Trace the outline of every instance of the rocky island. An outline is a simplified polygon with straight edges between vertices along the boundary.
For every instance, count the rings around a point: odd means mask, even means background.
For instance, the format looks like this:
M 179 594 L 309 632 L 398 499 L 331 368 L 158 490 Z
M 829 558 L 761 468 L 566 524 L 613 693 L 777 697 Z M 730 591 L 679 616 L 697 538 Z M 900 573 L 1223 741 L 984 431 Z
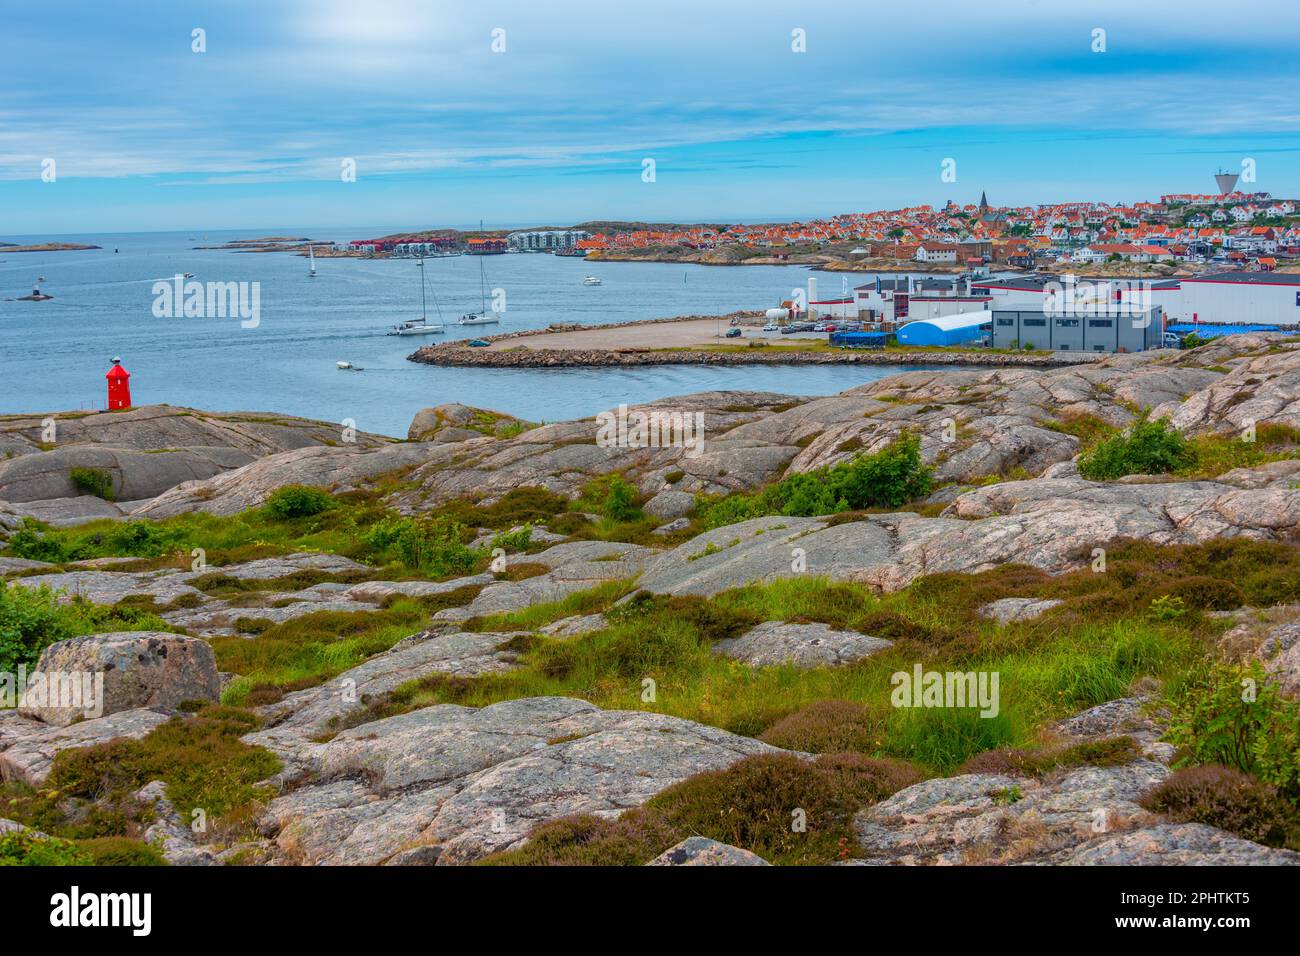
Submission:
M 77 863 L 454 865 L 1300 864 L 1300 341 L 1256 333 L 1226 337 L 1197 349 L 1116 355 L 1078 366 L 914 370 L 819 399 L 740 391 L 683 395 L 592 419 L 540 425 L 459 404 L 421 410 L 403 441 L 285 415 L 156 407 L 0 418 L 0 672 L 25 674 L 26 690 L 0 709 L 0 834 L 10 853 L 37 852 Z M 95 674 L 101 692 L 69 701 L 41 676 Z

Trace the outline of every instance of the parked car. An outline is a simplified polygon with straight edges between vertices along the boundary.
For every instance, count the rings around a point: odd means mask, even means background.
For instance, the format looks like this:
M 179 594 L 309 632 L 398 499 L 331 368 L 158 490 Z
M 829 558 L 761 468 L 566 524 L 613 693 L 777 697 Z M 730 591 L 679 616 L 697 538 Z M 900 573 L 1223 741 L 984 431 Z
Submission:
M 780 327 L 775 324 L 767 324 L 762 329 L 763 332 L 780 332 Z
M 1182 339 L 1177 333 L 1171 332 L 1164 332 L 1162 338 L 1162 344 L 1164 348 L 1178 349 L 1182 347 Z
M 469 347 L 487 347 L 491 344 L 489 342 L 481 339 L 473 339 L 468 342 Z
M 828 326 L 824 323 L 815 323 L 813 326 L 812 331 L 817 332 L 824 332 L 828 331 Z
M 732 327 L 727 330 L 724 337 L 731 338 L 740 337 L 742 334 L 742 330 L 738 327 Z
M 825 332 L 830 333 L 834 333 L 837 331 L 837 327 L 832 324 L 827 324 L 824 329 Z
M 780 334 L 791 334 L 799 331 L 798 326 L 791 324 L 780 327 Z

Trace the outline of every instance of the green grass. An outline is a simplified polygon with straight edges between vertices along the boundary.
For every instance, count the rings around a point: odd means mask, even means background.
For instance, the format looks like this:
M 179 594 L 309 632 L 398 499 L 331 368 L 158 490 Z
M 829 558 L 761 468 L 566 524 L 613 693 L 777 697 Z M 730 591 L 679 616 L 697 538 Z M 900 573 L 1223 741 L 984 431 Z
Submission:
M 422 599 L 400 598 L 378 611 L 320 611 L 259 629 L 255 641 L 240 636 L 216 637 L 211 640 L 219 669 L 240 675 L 224 689 L 222 702 L 234 706 L 271 703 L 286 692 L 315 686 L 385 650 L 428 625 L 433 611 L 470 602 L 481 588 L 470 586 Z
M 1174 621 L 1150 620 L 1147 612 L 1153 596 L 1198 579 L 1225 586 L 1248 582 L 1252 593 L 1284 592 L 1297 577 L 1297 548 L 1239 540 L 1207 546 L 1158 548 L 1119 542 L 1111 548 L 1108 573 L 1077 572 L 1055 577 L 1014 565 L 979 575 L 942 574 L 923 579 L 901 593 L 880 597 L 860 586 L 809 578 L 743 588 L 710 599 L 638 597 L 609 611 L 610 626 L 596 633 L 560 640 L 531 635 L 516 641 L 524 666 L 520 670 L 470 679 L 435 676 L 406 685 L 375 711 L 378 716 L 445 702 L 476 706 L 524 696 L 577 696 L 607 708 L 651 710 L 691 719 L 776 743 L 819 751 L 848 748 L 873 756 L 910 759 L 934 772 L 949 772 L 976 754 L 1001 748 L 1034 746 L 1040 725 L 1127 694 L 1141 677 L 1176 681 L 1201 659 L 1227 624 L 1204 614 L 1206 602 L 1221 603 L 1222 591 L 1203 583 L 1188 592 L 1187 613 Z M 798 670 L 788 665 L 753 669 L 710 652 L 713 641 L 740 633 L 759 620 L 819 621 L 893 639 L 896 646 L 847 667 Z M 890 676 L 919 662 L 928 670 L 989 671 L 999 674 L 1000 714 L 980 719 L 973 710 L 893 708 Z M 1000 627 L 974 613 L 981 604 L 1006 596 L 1056 597 L 1065 603 L 1036 621 Z M 552 606 L 481 623 L 494 629 L 534 628 L 580 608 Z M 814 713 L 796 720 L 801 710 L 841 701 L 851 708 L 831 723 Z M 642 700 L 644 677 L 655 681 L 655 700 Z

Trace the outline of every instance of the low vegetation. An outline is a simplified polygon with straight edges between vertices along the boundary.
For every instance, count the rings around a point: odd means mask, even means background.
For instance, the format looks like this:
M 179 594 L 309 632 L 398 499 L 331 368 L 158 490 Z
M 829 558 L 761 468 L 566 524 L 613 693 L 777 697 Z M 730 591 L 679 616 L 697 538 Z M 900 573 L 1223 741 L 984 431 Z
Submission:
M 267 750 L 240 742 L 239 737 L 257 728 L 260 720 L 250 712 L 208 704 L 192 715 L 175 717 L 138 740 L 124 738 L 57 754 L 45 783 L 37 790 L 15 781 L 0 785 L 0 814 L 50 836 L 49 842 L 25 835 L 0 838 L 0 860 L 8 852 L 20 862 L 114 865 L 152 865 L 162 862 L 158 849 L 142 842 L 144 831 L 154 819 L 152 806 L 135 798 L 135 792 L 154 779 L 165 782 L 167 798 L 187 824 L 200 820 L 209 842 L 234 840 L 248 835 L 261 802 L 268 797 L 256 784 L 279 771 L 281 762 Z
M 847 462 L 788 477 L 752 494 L 736 494 L 704 503 L 702 519 L 705 528 L 716 528 L 753 518 L 772 515 L 816 516 L 877 507 L 895 508 L 928 494 L 931 487 L 930 470 L 921 463 L 919 439 L 913 435 L 903 435 L 878 452 L 859 455 Z
M 1087 479 L 1099 481 L 1113 480 L 1133 474 L 1163 474 L 1190 467 L 1195 460 L 1184 436 L 1165 419 L 1152 421 L 1143 416 L 1125 431 L 1100 440 L 1080 456 L 1078 463 L 1080 474 Z
M 862 806 L 876 802 L 921 779 L 918 773 L 904 763 L 872 759 L 852 753 L 822 756 L 811 762 L 786 754 L 759 755 L 742 760 L 726 769 L 698 774 L 661 792 L 640 808 L 633 809 L 612 820 L 591 816 L 566 817 L 538 827 L 524 848 L 483 860 L 486 865 L 642 865 L 687 837 L 699 835 L 748 850 L 776 864 L 824 864 L 848 857 L 854 845 L 851 828 L 852 816 Z
M 1042 749 L 1036 730 L 1044 723 L 1128 694 L 1135 682 L 1148 677 L 1179 687 L 1229 624 L 1208 614 L 1215 609 L 1300 599 L 1300 555 L 1287 545 L 1239 539 L 1198 546 L 1162 546 L 1118 541 L 1109 548 L 1106 574 L 1086 570 L 1055 576 L 1013 565 L 977 575 L 941 574 L 923 578 L 902 592 L 880 596 L 858 585 L 815 579 L 786 580 L 741 588 L 712 598 L 639 596 L 614 606 L 625 583 L 574 596 L 567 601 L 476 622 L 491 631 L 535 629 L 560 617 L 606 608 L 606 628 L 563 640 L 527 633 L 515 641 L 522 668 L 476 678 L 434 676 L 408 684 L 375 708 L 374 717 L 446 702 L 479 706 L 504 699 L 554 695 L 581 697 L 606 708 L 655 710 L 722 727 L 786 748 L 822 753 L 846 751 L 910 760 L 932 773 L 948 773 L 988 751 L 1003 751 L 996 759 L 1032 776 L 1049 767 L 1132 758 L 1130 740 L 1066 752 Z M 817 621 L 894 640 L 896 646 L 847 667 L 800 670 L 787 666 L 753 669 L 711 652 L 715 641 L 737 635 L 761 620 Z M 891 675 L 919 663 L 932 670 L 997 671 L 1002 684 L 998 717 L 982 719 L 974 710 L 892 708 Z M 1063 603 L 1038 620 L 1001 627 L 975 613 L 982 604 L 1006 596 L 1059 599 Z M 1151 604 L 1164 596 L 1178 596 L 1183 613 L 1171 618 L 1151 615 Z M 642 701 L 643 677 L 656 683 L 656 700 Z
M 94 633 L 130 630 L 174 630 L 165 621 L 148 610 L 127 604 L 111 606 L 95 605 L 78 598 L 62 604 L 56 594 L 46 587 L 28 588 L 16 583 L 0 582 L 0 672 L 15 673 L 20 665 L 31 671 L 45 647 L 58 641 Z

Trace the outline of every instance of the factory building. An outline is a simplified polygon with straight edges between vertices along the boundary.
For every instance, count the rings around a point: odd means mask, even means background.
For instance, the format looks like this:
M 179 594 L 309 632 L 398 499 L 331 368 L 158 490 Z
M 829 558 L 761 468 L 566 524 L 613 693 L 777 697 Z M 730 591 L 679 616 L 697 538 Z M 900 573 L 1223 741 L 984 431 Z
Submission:
M 1159 305 L 1084 308 L 1071 311 L 1046 310 L 1043 304 L 1028 298 L 994 305 L 992 312 L 992 344 L 994 348 L 1012 349 L 1031 347 L 1042 350 L 1116 352 L 1135 352 L 1162 347 L 1164 319 Z

